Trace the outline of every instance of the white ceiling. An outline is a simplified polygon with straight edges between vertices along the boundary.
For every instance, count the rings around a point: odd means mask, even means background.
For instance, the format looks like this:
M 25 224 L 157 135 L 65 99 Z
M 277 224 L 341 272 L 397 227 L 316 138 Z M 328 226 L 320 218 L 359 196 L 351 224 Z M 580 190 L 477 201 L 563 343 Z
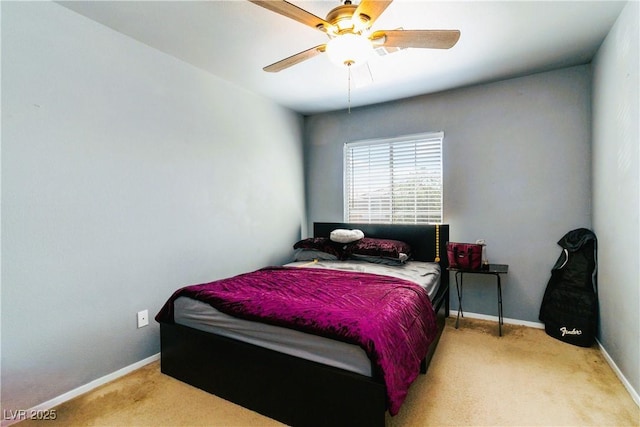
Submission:
M 262 67 L 301 51 L 326 42 L 326 36 L 318 31 L 243 0 L 222 1 L 65 1 L 60 4 L 104 25 L 246 89 L 263 95 L 282 105 L 304 114 L 309 114 L 388 101 L 569 66 L 588 63 L 622 10 L 625 2 L 605 1 L 497 1 L 423 1 L 395 0 L 375 23 L 373 29 L 460 29 L 460 41 L 450 50 L 410 49 L 375 58 L 368 65 L 352 71 L 350 98 L 348 71 L 330 63 L 326 55 L 321 55 L 277 73 L 263 72 Z M 306 1 L 290 1 L 323 19 L 332 8 L 341 4 L 338 0 Z

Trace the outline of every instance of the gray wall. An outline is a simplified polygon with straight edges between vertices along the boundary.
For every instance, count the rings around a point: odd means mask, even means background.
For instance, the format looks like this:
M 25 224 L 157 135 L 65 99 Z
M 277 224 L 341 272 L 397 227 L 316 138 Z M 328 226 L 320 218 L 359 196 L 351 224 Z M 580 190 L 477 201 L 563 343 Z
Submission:
M 2 408 L 14 410 L 29 408 L 159 352 L 159 330 L 155 321 L 145 328 L 136 329 L 136 312 L 146 308 L 152 317 L 178 286 L 206 281 L 288 260 L 305 224 L 303 176 L 302 117 L 115 32 L 51 2 L 2 2 Z
M 306 147 L 307 201 L 309 225 L 314 221 L 343 220 L 342 148 L 345 141 L 378 137 L 385 137 L 429 131 L 444 131 L 444 222 L 451 225 L 450 240 L 473 242 L 482 238 L 486 240 L 489 262 L 510 264 L 510 271 L 503 285 L 504 317 L 537 322 L 540 304 L 552 267 L 561 251 L 556 243 L 566 232 L 579 227 L 591 228 L 590 66 L 580 66 L 516 79 L 363 108 L 311 116 L 305 119 Z M 475 277 L 465 282 L 464 307 L 466 311 L 497 316 L 495 278 Z
M 594 76 L 593 83 L 593 225 L 599 239 L 599 276 L 601 327 L 600 339 L 604 347 L 636 391 L 636 398 L 640 390 L 640 194 L 639 183 L 640 141 L 638 119 L 640 115 L 639 101 L 640 97 L 639 53 L 640 49 L 640 3 L 629 2 L 598 52 L 593 63 Z

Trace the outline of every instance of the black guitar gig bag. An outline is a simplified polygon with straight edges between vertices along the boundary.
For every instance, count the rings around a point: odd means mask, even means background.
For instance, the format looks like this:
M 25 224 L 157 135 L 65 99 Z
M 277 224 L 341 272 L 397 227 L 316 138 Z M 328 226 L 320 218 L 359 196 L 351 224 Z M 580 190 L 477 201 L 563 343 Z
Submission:
M 593 345 L 597 332 L 598 310 L 597 283 L 597 238 L 591 230 L 580 228 L 567 233 L 558 243 L 563 249 L 562 253 L 551 270 L 551 277 L 547 285 L 542 301 L 539 318 L 545 325 L 546 334 L 565 342 L 582 347 L 589 347 Z

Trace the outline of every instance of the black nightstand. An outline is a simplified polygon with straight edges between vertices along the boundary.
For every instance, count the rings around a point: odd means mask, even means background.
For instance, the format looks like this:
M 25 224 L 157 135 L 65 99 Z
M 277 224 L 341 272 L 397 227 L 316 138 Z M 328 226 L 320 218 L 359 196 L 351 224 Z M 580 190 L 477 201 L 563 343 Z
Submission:
M 455 328 L 458 329 L 459 323 L 459 317 L 464 317 L 462 309 L 463 274 L 478 274 L 493 275 L 497 278 L 498 301 L 499 333 L 500 336 L 502 336 L 501 328 L 503 324 L 503 310 L 501 284 L 501 279 L 500 274 L 508 274 L 508 265 L 504 264 L 489 264 L 487 268 L 470 270 L 472 269 L 466 269 L 448 268 L 449 271 L 455 272 L 456 287 L 458 299 L 458 311 Z

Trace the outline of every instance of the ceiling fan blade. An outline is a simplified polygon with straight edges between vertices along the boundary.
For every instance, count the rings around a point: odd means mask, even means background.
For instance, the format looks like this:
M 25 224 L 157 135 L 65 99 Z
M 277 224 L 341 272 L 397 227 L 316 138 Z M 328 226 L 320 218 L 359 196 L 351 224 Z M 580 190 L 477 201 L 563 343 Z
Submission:
M 392 0 L 362 0 L 356 9 L 353 16 L 356 17 L 360 15 L 365 15 L 368 17 L 367 28 L 370 28 L 372 25 L 384 11 L 388 7 Z
M 370 38 L 375 43 L 382 39 L 382 45 L 386 46 L 406 48 L 417 48 L 448 49 L 455 45 L 460 37 L 460 30 L 380 30 L 373 33 Z
M 267 66 L 263 68 L 264 71 L 271 72 L 278 72 L 282 70 L 297 64 L 304 61 L 312 58 L 325 51 L 327 45 L 323 44 L 324 45 L 319 45 L 301 52 Z
M 249 0 L 250 2 L 274 12 L 299 22 L 310 27 L 324 31 L 331 26 L 328 22 L 305 10 L 300 8 L 297 6 L 284 0 Z

